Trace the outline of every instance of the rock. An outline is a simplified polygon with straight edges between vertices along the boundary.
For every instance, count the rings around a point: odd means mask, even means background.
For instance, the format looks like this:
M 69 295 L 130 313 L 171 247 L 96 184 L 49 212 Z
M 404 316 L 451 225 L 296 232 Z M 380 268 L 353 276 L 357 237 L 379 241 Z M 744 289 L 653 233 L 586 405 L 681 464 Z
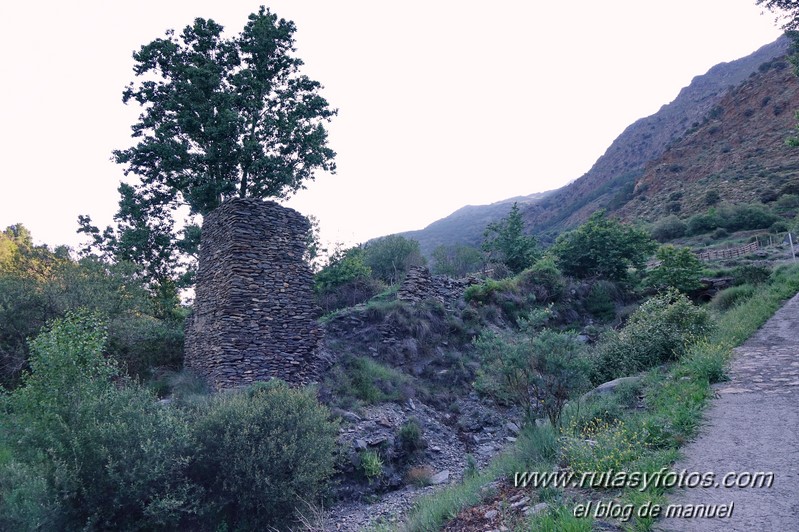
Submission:
M 488 511 L 484 514 L 484 518 L 488 520 L 492 520 L 494 518 L 498 515 L 498 511 L 493 509 Z
M 354 442 L 354 446 L 356 450 L 366 450 L 367 448 L 367 443 L 365 440 L 361 439 L 356 439 Z
M 514 437 L 507 436 L 506 438 L 505 436 L 505 440 L 511 443 L 516 442 L 518 438 Z
M 594 389 L 586 393 L 583 397 L 589 397 L 595 395 L 603 395 L 613 393 L 620 385 L 629 383 L 632 384 L 639 382 L 642 378 L 642 376 L 638 375 L 637 376 L 623 377 L 606 382 L 598 386 Z
M 361 418 L 356 414 L 352 412 L 348 411 L 344 411 L 341 415 L 342 419 L 354 423 L 361 421 Z
M 525 515 L 530 516 L 536 515 L 541 512 L 548 508 L 548 503 L 542 502 L 530 507 L 525 510 Z
M 520 432 L 520 428 L 516 423 L 512 422 L 508 422 L 505 426 L 511 432 L 515 435 L 518 435 Z
M 449 479 L 450 474 L 449 470 L 444 470 L 432 476 L 430 480 L 431 484 L 436 485 L 447 483 Z
M 412 398 L 409 398 L 408 401 L 408 405 L 410 409 L 414 411 L 416 410 L 416 406 Z

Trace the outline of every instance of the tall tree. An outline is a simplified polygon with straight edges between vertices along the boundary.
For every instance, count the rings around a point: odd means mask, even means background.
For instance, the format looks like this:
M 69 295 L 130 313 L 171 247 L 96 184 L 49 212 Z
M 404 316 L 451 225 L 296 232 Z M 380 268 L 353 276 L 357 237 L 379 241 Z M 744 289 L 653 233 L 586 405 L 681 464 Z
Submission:
M 172 30 L 133 53 L 135 80 L 123 91 L 123 103 L 136 102 L 143 108 L 138 120 L 132 127 L 132 136 L 137 142 L 130 148 L 114 151 L 114 161 L 123 165 L 125 174 L 139 178 L 138 185 L 121 185 L 119 210 L 115 218 L 117 226 L 101 232 L 86 215 L 79 218 L 80 231 L 91 237 L 89 249 L 113 260 L 133 261 L 142 267 L 159 297 L 164 299 L 192 273 L 191 260 L 178 260 L 177 256 L 191 257 L 199 241 L 199 227 L 190 224 L 180 233 L 175 230 L 174 211 L 187 205 L 192 215 L 205 215 L 231 197 L 288 197 L 314 178 L 316 170 L 335 172 L 334 151 L 328 147 L 325 125 L 337 113 L 319 93 L 321 85 L 299 72 L 303 62 L 294 55 L 295 23 L 280 19 L 263 6 L 250 17 L 241 34 L 228 38 L 222 35 L 223 27 L 212 20 L 198 18 L 178 36 Z
M 193 213 L 206 214 L 230 197 L 286 197 L 304 186 L 305 181 L 313 179 L 315 170 L 335 171 L 334 151 L 327 146 L 327 132 L 324 125 L 336 113 L 319 93 L 320 84 L 299 73 L 303 60 L 293 56 L 295 23 L 278 18 L 262 5 L 258 13 L 249 15 L 249 21 L 237 37 L 222 38 L 222 25 L 200 18 L 185 28 L 178 39 L 170 30 L 164 39 L 156 39 L 134 54 L 134 72 L 142 80 L 130 84 L 123 94 L 123 102 L 135 101 L 144 108 L 138 122 L 132 126 L 133 137 L 140 140 L 134 147 L 113 152 L 115 160 L 125 166 L 125 173 L 140 176 L 144 188 L 161 200 L 188 204 Z

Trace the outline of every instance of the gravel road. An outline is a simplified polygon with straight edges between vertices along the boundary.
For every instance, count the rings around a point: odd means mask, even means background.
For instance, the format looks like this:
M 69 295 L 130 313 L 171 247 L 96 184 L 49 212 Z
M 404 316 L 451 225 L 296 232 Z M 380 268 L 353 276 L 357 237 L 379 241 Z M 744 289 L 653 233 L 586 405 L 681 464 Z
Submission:
M 689 531 L 799 531 L 799 294 L 786 304 L 754 335 L 735 351 L 730 373 L 731 380 L 717 386 L 717 398 L 706 412 L 705 424 L 697 439 L 683 449 L 685 458 L 674 466 L 674 470 L 715 474 L 715 482 L 723 483 L 725 475 L 734 471 L 735 475 L 725 479 L 745 486 L 747 477 L 741 473 L 774 473 L 771 487 L 734 487 L 686 488 L 673 493 L 668 502 L 687 512 L 701 504 L 732 515 L 722 517 L 687 517 L 662 519 L 654 529 L 664 532 Z

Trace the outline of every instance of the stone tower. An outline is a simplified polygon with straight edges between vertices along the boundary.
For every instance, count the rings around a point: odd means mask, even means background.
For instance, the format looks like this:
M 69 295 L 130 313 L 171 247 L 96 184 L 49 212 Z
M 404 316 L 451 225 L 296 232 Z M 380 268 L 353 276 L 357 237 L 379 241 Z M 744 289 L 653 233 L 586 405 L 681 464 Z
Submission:
M 312 272 L 304 262 L 305 239 L 309 226 L 307 220 L 297 212 L 274 203 L 250 198 L 228 200 L 205 218 L 203 225 L 193 314 L 186 327 L 185 365 L 207 379 L 215 390 L 244 385 L 277 377 L 295 385 L 316 381 L 322 332 L 316 320 L 320 312 L 314 300 Z

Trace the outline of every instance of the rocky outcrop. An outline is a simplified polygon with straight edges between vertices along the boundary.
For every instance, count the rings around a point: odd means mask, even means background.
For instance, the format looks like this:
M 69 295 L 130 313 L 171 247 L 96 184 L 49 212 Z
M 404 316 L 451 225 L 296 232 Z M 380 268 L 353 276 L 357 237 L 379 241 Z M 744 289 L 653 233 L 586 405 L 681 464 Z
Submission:
M 214 389 L 230 388 L 278 377 L 295 386 L 317 380 L 322 331 L 317 322 L 319 310 L 314 300 L 312 273 L 303 260 L 308 222 L 301 214 L 272 202 L 250 199 L 232 199 L 204 218 L 193 314 L 187 325 L 185 365 L 207 379 Z

